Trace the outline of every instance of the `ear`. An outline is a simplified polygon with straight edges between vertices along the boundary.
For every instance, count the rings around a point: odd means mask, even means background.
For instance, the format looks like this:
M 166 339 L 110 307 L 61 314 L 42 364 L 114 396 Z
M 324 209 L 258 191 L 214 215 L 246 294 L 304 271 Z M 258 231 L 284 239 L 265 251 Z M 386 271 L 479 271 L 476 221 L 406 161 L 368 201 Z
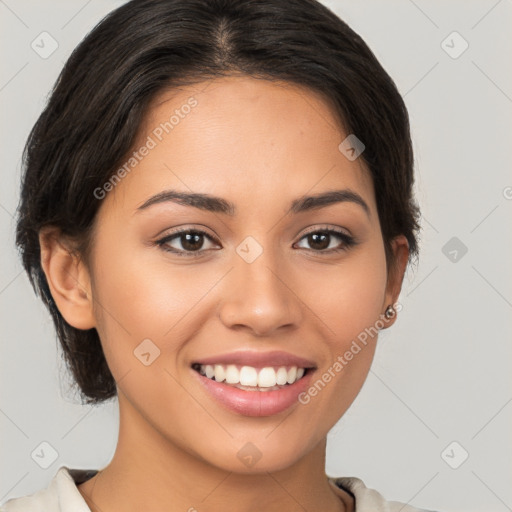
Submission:
M 73 250 L 72 245 L 69 240 L 62 236 L 59 229 L 54 227 L 44 227 L 39 234 L 39 239 L 41 250 L 41 264 L 44 272 L 53 298 L 61 314 L 68 324 L 78 329 L 85 330 L 95 327 L 96 323 L 93 313 L 93 302 L 92 298 L 89 272 L 77 252 Z
M 395 264 L 389 269 L 384 302 L 382 306 L 382 318 L 385 323 L 385 328 L 390 327 L 395 322 L 398 312 L 401 308 L 396 307 L 400 293 L 409 257 L 409 245 L 405 235 L 400 235 L 392 240 L 391 246 L 395 257 Z M 384 316 L 385 312 L 389 305 L 393 306 L 395 310 L 393 317 L 389 319 Z

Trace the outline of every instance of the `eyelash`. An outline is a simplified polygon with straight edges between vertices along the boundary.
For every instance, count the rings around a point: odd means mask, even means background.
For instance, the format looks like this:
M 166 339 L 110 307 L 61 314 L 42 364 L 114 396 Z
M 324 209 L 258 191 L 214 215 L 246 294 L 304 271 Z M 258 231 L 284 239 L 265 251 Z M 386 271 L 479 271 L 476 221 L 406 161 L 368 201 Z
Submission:
M 166 244 L 172 240 L 179 237 L 184 234 L 196 234 L 203 235 L 217 244 L 219 243 L 210 235 L 201 229 L 179 229 L 169 234 L 155 242 L 159 247 L 166 251 L 181 257 L 200 257 L 205 250 L 191 251 L 171 249 Z M 357 244 L 355 238 L 341 231 L 336 230 L 332 228 L 326 228 L 324 229 L 318 229 L 307 232 L 300 238 L 299 242 L 309 235 L 316 234 L 326 234 L 333 235 L 341 239 L 343 244 L 340 248 L 325 250 L 305 249 L 319 254 L 328 254 L 337 253 L 348 250 Z

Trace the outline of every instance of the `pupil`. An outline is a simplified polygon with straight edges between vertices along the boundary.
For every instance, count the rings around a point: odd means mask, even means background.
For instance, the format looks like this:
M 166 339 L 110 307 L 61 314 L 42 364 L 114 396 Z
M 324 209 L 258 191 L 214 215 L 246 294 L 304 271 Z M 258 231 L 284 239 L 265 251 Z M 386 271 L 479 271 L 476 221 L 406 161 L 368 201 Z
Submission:
M 330 235 L 328 234 L 321 234 L 315 233 L 308 236 L 309 240 L 308 241 L 311 247 L 318 249 L 324 249 L 328 247 L 329 245 L 329 239 Z M 316 248 L 315 246 L 316 243 Z
M 203 244 L 202 234 L 198 233 L 190 234 L 192 233 L 186 233 L 188 234 L 182 235 L 182 245 L 184 249 L 193 251 L 201 248 Z M 184 237 L 185 241 L 183 241 Z

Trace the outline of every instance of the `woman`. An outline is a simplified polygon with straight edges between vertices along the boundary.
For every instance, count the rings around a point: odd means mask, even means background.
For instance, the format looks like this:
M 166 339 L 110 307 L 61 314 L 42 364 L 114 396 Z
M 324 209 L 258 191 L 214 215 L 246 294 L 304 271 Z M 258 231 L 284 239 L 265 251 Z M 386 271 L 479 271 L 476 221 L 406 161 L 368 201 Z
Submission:
M 394 84 L 361 38 L 325 7 L 313 0 L 134 0 L 113 11 L 78 46 L 66 64 L 45 109 L 27 141 L 17 237 L 26 270 L 53 317 L 66 360 L 85 402 L 93 405 L 118 396 L 120 416 L 119 440 L 111 462 L 100 470 L 85 471 L 61 467 L 46 490 L 7 502 L 2 510 L 44 511 L 227 510 L 418 511 L 412 506 L 387 500 L 356 477 L 328 477 L 325 473 L 326 435 L 355 399 L 369 371 L 380 330 L 394 324 L 404 271 L 417 252 L 418 209 L 412 196 L 413 159 L 407 110 Z

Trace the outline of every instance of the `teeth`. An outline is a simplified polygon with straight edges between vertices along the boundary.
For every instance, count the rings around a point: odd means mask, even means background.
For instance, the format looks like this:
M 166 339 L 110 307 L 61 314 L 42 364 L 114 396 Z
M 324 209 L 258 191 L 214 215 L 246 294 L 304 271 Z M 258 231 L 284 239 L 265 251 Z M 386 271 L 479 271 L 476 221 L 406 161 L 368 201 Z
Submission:
M 276 373 L 276 384 L 279 385 L 283 385 L 287 384 L 288 373 L 285 367 L 280 367 Z
M 239 381 L 241 385 L 246 386 L 258 386 L 258 374 L 255 368 L 247 366 L 243 366 L 240 371 L 239 376 Z
M 259 369 L 249 366 L 243 366 L 239 369 L 236 365 L 230 364 L 228 365 L 217 364 L 213 365 L 200 365 L 198 371 L 203 375 L 218 382 L 224 381 L 228 384 L 239 385 L 241 388 L 246 386 L 264 388 L 268 390 L 277 386 L 282 386 L 288 384 L 292 384 L 302 378 L 305 372 L 305 368 L 299 368 L 295 366 L 289 367 L 266 367 Z
M 205 375 L 210 379 L 215 376 L 215 370 L 213 366 L 211 365 L 207 365 L 204 367 Z
M 215 365 L 214 370 L 214 375 L 215 379 L 217 382 L 221 382 L 225 380 L 225 372 L 226 374 L 224 367 L 221 365 Z M 203 368 L 203 366 L 201 366 L 201 371 Z
M 258 386 L 266 388 L 272 387 L 276 385 L 276 374 L 275 370 L 271 367 L 266 367 L 261 369 L 258 375 Z
M 226 371 L 225 375 L 226 383 L 231 384 L 235 384 L 240 382 L 240 373 L 236 367 L 235 365 L 228 365 Z
M 291 367 L 289 371 L 287 373 L 287 383 L 290 384 L 298 380 L 297 377 L 297 367 Z

